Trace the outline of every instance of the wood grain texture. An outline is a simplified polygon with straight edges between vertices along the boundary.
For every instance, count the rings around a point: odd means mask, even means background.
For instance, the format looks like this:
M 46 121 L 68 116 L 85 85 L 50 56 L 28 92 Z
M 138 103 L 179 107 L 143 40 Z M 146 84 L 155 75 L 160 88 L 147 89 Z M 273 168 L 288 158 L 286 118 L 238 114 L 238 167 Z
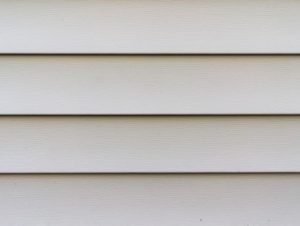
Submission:
M 0 114 L 114 114 L 300 114 L 299 98 L 300 94 L 300 56 L 0 56 Z
M 253 117 L 249 116 L 241 117 L 234 116 L 204 117 L 199 116 L 189 117 L 180 116 L 176 117 L 121 117 L 45 117 L 8 117 L 0 117 L 0 173 L 57 172 L 57 173 L 68 172 L 72 173 L 77 172 L 174 172 L 300 172 L 299 160 L 300 156 L 300 120 L 300 116 L 280 117 Z
M 55 0 L 48 1 L 42 0 L 0 0 L 0 17 L 0 53 L 300 53 L 300 47 L 300 13 L 300 2 L 293 0 L 271 0 L 265 1 L 255 0 L 251 1 L 245 0 L 173 0 L 169 1 L 161 0 L 87 0 L 83 1 Z
M 192 226 L 239 226 L 243 225 L 260 226 L 295 226 L 300 224 L 299 214 L 300 202 L 300 175 L 259 175 L 254 175 L 0 175 L 0 200 L 1 216 L 0 221 L 1 225 L 21 226 L 44 225 L 69 226 L 96 226 L 100 225 L 119 226 L 129 225 L 150 226 L 156 225 L 173 226 L 187 225 Z

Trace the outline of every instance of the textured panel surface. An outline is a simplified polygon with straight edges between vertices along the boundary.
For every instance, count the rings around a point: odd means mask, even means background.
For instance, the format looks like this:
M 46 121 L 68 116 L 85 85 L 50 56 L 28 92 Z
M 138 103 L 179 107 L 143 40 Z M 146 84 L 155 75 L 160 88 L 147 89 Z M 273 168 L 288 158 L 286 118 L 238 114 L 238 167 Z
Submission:
M 140 117 L 136 116 L 128 117 L 98 117 L 0 117 L 0 172 L 138 172 L 283 172 L 300 171 L 299 161 L 300 157 L 300 117 L 296 116 L 284 117 L 201 117 L 196 116 L 190 117 L 166 117 Z
M 256 0 L 173 0 L 169 1 L 161 0 L 79 0 L 75 1 L 63 0 L 0 0 L 0 53 L 7 53 L 300 53 L 300 13 L 300 1 L 290 0 L 270 0 L 266 1 Z
M 97 226 L 101 225 L 118 226 L 130 225 L 147 226 L 159 225 L 170 226 L 240 226 L 244 225 L 259 226 L 293 226 L 300 225 L 299 213 L 300 203 L 300 180 L 299 175 L 193 175 L 0 175 L 0 203 L 1 213 L 0 224 L 15 226 L 49 225 L 62 226 Z
M 280 113 L 289 114 L 300 114 L 299 98 L 300 94 L 300 56 L 0 56 L 0 114 L 229 114 L 276 114 Z

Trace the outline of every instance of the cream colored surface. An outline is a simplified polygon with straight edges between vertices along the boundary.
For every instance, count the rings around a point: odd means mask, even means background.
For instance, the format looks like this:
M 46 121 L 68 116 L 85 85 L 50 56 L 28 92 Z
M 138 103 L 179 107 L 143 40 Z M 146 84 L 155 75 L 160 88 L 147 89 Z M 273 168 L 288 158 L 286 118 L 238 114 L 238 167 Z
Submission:
M 291 0 L 52 0 L 0 0 L 0 225 L 7 226 L 299 226 L 300 194 L 300 54 L 300 1 Z
M 142 114 L 279 114 L 300 114 L 299 100 L 300 92 L 300 56 L 41 56 L 0 56 L 0 114 Z
M 0 53 L 7 53 L 300 53 L 300 13 L 300 2 L 293 0 L 269 0 L 265 1 L 257 0 L 169 0 L 79 0 L 75 1 L 63 0 L 0 0 Z
M 134 226 L 151 226 L 155 225 L 172 226 L 239 226 L 243 225 L 260 226 L 295 226 L 300 224 L 299 214 L 300 202 L 300 180 L 299 175 L 254 175 L 0 175 L 0 203 L 1 213 L 0 224 L 14 226 L 38 226 L 42 225 L 57 226 L 96 226 L 100 225 L 119 226 L 129 225 Z
M 0 117 L 0 172 L 15 172 L 19 173 L 34 172 L 127 172 L 300 172 L 299 162 L 300 158 L 300 116 L 282 117 L 278 116 L 260 117 L 217 116 L 207 117 L 198 116 L 192 117 L 142 117 L 136 116 L 124 117 L 13 117 Z

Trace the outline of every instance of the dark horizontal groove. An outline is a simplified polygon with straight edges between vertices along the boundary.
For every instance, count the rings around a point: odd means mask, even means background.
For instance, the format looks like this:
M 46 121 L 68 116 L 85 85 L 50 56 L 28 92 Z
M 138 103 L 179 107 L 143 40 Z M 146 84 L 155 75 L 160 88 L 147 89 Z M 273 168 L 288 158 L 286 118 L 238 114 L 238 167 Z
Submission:
M 277 171 L 271 172 L 261 172 L 257 171 L 259 172 L 16 172 L 8 173 L 10 172 L 0 173 L 0 177 L 3 175 L 282 175 L 295 174 L 300 175 L 300 171 L 298 172 L 294 171 L 290 172 L 281 172 L 283 171 L 275 172 Z
M 294 117 L 299 117 L 300 113 L 294 114 L 282 114 L 278 113 L 280 114 L 0 114 L 0 117 L 176 117 L 180 116 L 193 117 L 205 117 L 209 116 L 224 117 L 231 117 L 235 116 L 240 117 L 250 117 L 248 116 L 255 117 L 283 117 L 287 116 Z
M 279 53 L 273 52 L 275 53 L 0 53 L 0 56 L 17 56 L 15 55 L 24 56 L 28 55 L 31 56 L 227 56 L 225 55 L 232 56 L 300 56 L 300 53 Z

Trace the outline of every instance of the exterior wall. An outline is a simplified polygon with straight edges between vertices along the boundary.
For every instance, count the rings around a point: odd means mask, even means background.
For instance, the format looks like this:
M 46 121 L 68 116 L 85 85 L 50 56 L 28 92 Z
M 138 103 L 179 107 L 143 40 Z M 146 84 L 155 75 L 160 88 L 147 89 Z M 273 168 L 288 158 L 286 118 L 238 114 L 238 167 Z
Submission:
M 19 226 L 67 225 L 82 226 L 199 226 L 299 226 L 300 184 L 299 176 L 300 168 L 300 55 L 300 1 L 288 0 L 184 0 L 44 0 L 0 0 L 0 225 Z

